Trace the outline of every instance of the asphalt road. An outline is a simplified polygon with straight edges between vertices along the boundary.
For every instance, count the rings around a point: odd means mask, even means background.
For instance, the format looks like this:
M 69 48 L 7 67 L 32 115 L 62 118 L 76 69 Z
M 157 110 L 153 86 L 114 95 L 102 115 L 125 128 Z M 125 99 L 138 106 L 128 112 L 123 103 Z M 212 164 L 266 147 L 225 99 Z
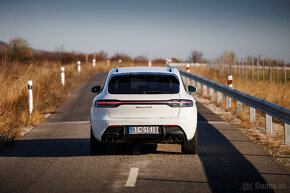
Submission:
M 153 153 L 145 146 L 110 145 L 108 155 L 98 156 L 91 156 L 89 152 L 89 135 L 90 131 L 89 116 L 89 108 L 94 95 L 89 91 L 89 87 L 104 83 L 106 73 L 96 75 L 80 86 L 71 94 L 67 103 L 54 114 L 50 116 L 46 122 L 35 127 L 22 138 L 18 140 L 10 147 L 3 150 L 0 154 L 0 192 L 22 193 L 33 192 L 45 193 L 60 192 L 135 192 L 167 192 L 223 192 L 290 192 L 290 170 L 274 159 L 266 152 L 237 130 L 200 104 L 197 104 L 199 113 L 198 124 L 199 150 L 198 155 L 181 155 L 180 145 L 158 145 L 157 152 Z

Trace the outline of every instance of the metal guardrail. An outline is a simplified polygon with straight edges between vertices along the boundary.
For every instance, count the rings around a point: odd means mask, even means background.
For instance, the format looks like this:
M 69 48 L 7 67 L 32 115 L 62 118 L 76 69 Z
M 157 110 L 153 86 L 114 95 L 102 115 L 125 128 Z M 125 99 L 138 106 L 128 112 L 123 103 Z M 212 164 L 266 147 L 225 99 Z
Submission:
M 211 80 L 205 78 L 179 69 L 180 74 L 185 77 L 194 80 L 227 96 L 243 103 L 255 109 L 257 109 L 265 113 L 268 117 L 266 115 L 266 123 L 267 123 L 269 116 L 269 115 L 274 117 L 284 122 L 285 124 L 285 143 L 286 145 L 290 145 L 290 126 L 289 128 L 290 120 L 290 109 L 288 109 L 259 98 L 239 91 Z M 269 121 L 272 121 L 272 117 L 271 120 Z
M 277 105 L 265 100 L 249 95 L 216 82 L 188 72 L 181 70 L 179 70 L 181 75 L 190 78 L 218 91 L 234 99 L 254 108 L 262 111 L 269 115 L 270 115 L 277 118 L 282 121 L 288 124 L 290 124 L 290 110 L 286 108 Z

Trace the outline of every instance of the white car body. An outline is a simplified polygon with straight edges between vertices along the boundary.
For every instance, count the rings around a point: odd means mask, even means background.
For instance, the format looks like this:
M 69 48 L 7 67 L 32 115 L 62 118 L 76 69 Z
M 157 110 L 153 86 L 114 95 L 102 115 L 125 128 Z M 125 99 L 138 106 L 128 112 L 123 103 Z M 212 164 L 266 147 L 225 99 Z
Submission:
M 197 110 L 193 96 L 187 92 L 182 81 L 182 79 L 178 70 L 174 68 L 164 67 L 125 67 L 121 68 L 114 68 L 109 72 L 103 88 L 99 94 L 94 98 L 91 109 L 91 127 L 93 136 L 98 142 L 107 143 L 114 143 L 128 141 L 162 143 L 179 143 L 193 139 L 196 132 L 197 120 Z M 118 76 L 137 75 L 149 75 L 159 76 L 159 74 L 165 77 L 170 76 L 174 76 L 179 81 L 179 92 L 172 94 L 113 94 L 109 93 L 109 83 L 112 77 Z M 139 126 L 148 127 L 146 131 L 150 131 L 156 127 L 149 127 L 158 125 L 161 133 L 158 138 L 154 138 L 155 135 L 150 134 L 151 137 L 147 138 L 150 135 L 144 134 L 130 135 L 128 132 L 128 128 L 137 130 L 135 129 Z M 187 100 L 192 101 L 192 107 L 174 107 L 167 105 L 168 100 L 170 104 L 174 104 L 176 100 L 182 100 L 186 102 Z M 174 135 L 166 136 L 166 127 L 178 127 L 185 135 Z M 112 104 L 119 104 L 119 106 L 106 108 L 107 107 L 97 107 L 97 105 L 107 103 L 101 101 L 113 101 Z M 113 129 L 120 127 L 116 137 L 107 135 L 106 133 L 109 127 L 114 134 Z M 165 105 L 163 103 L 159 104 L 160 101 L 167 101 Z M 120 103 L 117 101 L 126 101 Z M 175 139 L 180 136 L 182 138 Z M 119 130 L 123 127 L 122 131 Z

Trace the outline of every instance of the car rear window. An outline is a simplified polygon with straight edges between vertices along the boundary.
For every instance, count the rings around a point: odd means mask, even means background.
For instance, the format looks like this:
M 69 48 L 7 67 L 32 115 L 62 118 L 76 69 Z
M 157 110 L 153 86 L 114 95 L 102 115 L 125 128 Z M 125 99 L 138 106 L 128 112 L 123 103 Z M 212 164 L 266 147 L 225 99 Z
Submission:
M 108 92 L 111 94 L 172 94 L 179 93 L 179 83 L 178 78 L 172 75 L 162 75 L 134 74 L 129 74 L 127 75 L 118 75 L 111 78 L 108 87 Z

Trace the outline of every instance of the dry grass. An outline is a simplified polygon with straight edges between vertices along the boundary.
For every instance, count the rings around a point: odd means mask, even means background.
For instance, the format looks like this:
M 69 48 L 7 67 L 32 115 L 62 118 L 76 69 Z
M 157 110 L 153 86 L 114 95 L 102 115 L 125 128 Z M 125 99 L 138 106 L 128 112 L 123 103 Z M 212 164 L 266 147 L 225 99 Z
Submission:
M 249 117 L 249 107 L 243 104 L 242 110 L 238 114 L 236 108 L 236 101 L 232 99 L 232 103 L 231 108 L 227 108 L 224 94 L 221 104 L 216 104 L 216 91 L 212 99 L 208 95 L 204 96 L 202 90 L 195 94 L 195 97 L 202 103 L 225 119 L 227 121 L 239 129 L 253 140 L 258 143 L 279 160 L 283 162 L 285 165 L 290 166 L 290 160 L 289 158 L 290 150 L 289 146 L 284 146 L 284 124 L 273 117 L 273 126 L 272 133 L 265 133 L 265 113 L 256 110 L 256 120 L 250 124 Z M 290 86 L 289 82 L 285 83 L 276 83 L 265 81 L 250 80 L 242 77 L 233 77 L 233 86 L 234 88 L 243 92 L 266 100 L 281 106 L 288 108 L 290 107 Z M 191 72 L 223 84 L 227 86 L 227 75 L 216 71 L 209 71 L 204 67 L 191 67 Z
M 6 67 L 2 66 L 0 73 L 0 78 L 1 82 L 0 87 L 0 99 L 1 103 L 0 114 L 0 145 L 8 141 L 10 141 L 18 137 L 20 133 L 20 127 L 38 124 L 44 120 L 44 114 L 53 111 L 64 102 L 70 91 L 81 82 L 98 72 L 106 71 L 110 68 L 103 64 L 106 62 L 99 62 L 94 69 L 91 64 L 83 65 L 81 73 L 77 73 L 77 64 L 65 65 L 65 73 L 66 79 L 65 86 L 62 86 L 60 82 L 60 64 L 53 64 L 49 63 L 39 66 L 34 65 L 12 64 Z M 32 79 L 33 83 L 33 97 L 34 107 L 33 114 L 29 117 L 28 108 L 28 96 L 27 81 Z
M 135 66 L 134 62 L 123 62 L 119 64 L 116 62 L 111 62 L 111 66 L 107 66 L 107 61 L 97 62 L 94 69 L 91 64 L 82 64 L 82 68 L 81 73 L 78 73 L 76 64 L 65 65 L 65 86 L 62 86 L 60 80 L 60 69 L 61 65 L 57 63 L 45 63 L 40 66 L 34 65 L 12 64 L 8 66 L 1 66 L 0 77 L 1 84 L 0 85 L 0 99 L 1 103 L 0 114 L 0 149 L 3 144 L 19 137 L 21 129 L 19 128 L 31 125 L 36 125 L 44 120 L 44 115 L 53 111 L 62 104 L 63 104 L 71 90 L 83 81 L 87 79 L 94 74 L 101 72 L 108 71 L 117 65 L 120 67 L 125 66 Z M 28 96 L 27 81 L 32 79 L 33 83 L 33 97 L 34 109 L 32 114 L 30 117 L 28 110 Z M 147 66 L 147 63 L 137 65 Z
M 243 92 L 257 97 L 266 100 L 283 107 L 290 108 L 290 82 L 284 83 L 278 83 L 266 81 L 262 81 L 245 79 L 244 77 L 240 76 L 233 76 L 233 88 L 237 90 L 239 90 Z M 226 74 L 222 74 L 217 71 L 212 70 L 208 71 L 205 67 L 192 67 L 191 70 L 192 73 L 199 75 L 212 80 L 218 82 L 222 84 L 227 85 L 227 76 Z

